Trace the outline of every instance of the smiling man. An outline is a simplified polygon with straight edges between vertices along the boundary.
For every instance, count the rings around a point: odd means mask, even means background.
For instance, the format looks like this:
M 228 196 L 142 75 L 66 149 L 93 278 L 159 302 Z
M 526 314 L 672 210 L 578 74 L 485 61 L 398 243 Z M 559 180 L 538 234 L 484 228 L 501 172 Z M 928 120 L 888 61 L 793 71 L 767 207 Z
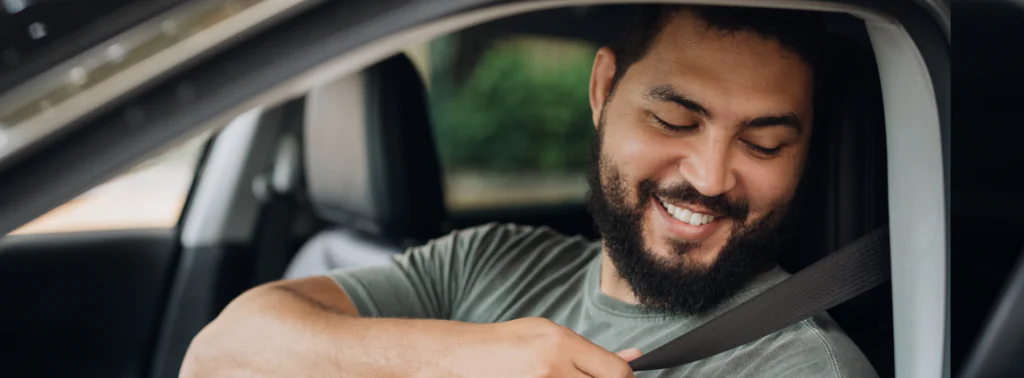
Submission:
M 598 242 L 560 235 L 548 229 L 492 224 L 455 233 L 410 250 L 387 266 L 334 272 L 330 276 L 280 282 L 255 288 L 237 299 L 193 341 L 183 366 L 182 377 L 242 375 L 261 376 L 632 377 L 627 363 L 788 277 L 775 263 L 780 237 L 802 173 L 814 127 L 815 37 L 822 32 L 817 15 L 766 10 L 661 6 L 647 8 L 617 48 L 601 48 L 595 57 L 589 90 L 597 138 L 589 169 L 589 206 L 603 238 Z M 877 375 L 858 349 L 825 313 L 733 350 L 677 368 L 636 374 L 649 377 L 871 377 Z
M 589 90 L 598 135 L 597 149 L 590 168 L 591 209 L 604 239 L 603 291 L 653 308 L 684 314 L 698 314 L 725 300 L 755 275 L 771 267 L 777 250 L 777 234 L 801 175 L 812 132 L 816 19 L 813 15 L 718 8 L 648 14 L 641 30 L 651 30 L 650 25 L 661 25 L 661 31 L 653 37 L 634 30 L 618 53 L 606 47 L 598 51 Z

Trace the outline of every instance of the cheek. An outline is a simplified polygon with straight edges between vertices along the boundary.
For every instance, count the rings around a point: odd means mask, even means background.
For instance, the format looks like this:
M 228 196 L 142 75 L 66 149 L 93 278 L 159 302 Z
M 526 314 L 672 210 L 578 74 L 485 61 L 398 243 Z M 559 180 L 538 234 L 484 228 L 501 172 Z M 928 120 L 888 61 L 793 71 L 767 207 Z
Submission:
M 621 120 L 623 123 L 606 125 L 602 155 L 614 164 L 630 183 L 633 188 L 640 181 L 648 179 L 658 181 L 665 166 L 671 166 L 673 151 L 671 144 L 668 144 L 644 131 L 642 126 L 624 123 L 633 121 Z
M 617 155 L 621 156 L 623 162 L 628 165 L 630 164 L 643 165 L 644 161 L 644 151 L 648 150 L 650 143 L 642 138 L 639 138 L 635 135 L 628 135 L 628 134 L 616 139 L 619 147 Z
M 798 163 L 790 162 L 778 162 L 781 164 L 759 164 L 749 167 L 743 171 L 743 179 L 746 190 L 752 217 L 759 218 L 776 207 L 792 199 L 799 181 L 800 173 L 800 167 Z

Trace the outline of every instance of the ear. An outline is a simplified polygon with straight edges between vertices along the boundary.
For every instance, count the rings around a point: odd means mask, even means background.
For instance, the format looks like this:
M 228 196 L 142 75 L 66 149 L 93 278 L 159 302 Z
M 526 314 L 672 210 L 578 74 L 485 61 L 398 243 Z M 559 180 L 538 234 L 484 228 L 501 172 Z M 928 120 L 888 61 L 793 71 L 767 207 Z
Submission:
M 609 47 L 601 47 L 597 52 L 595 57 L 590 80 L 589 93 L 590 102 L 594 127 L 598 127 L 603 109 L 610 94 L 611 85 L 612 79 L 615 74 L 615 55 Z

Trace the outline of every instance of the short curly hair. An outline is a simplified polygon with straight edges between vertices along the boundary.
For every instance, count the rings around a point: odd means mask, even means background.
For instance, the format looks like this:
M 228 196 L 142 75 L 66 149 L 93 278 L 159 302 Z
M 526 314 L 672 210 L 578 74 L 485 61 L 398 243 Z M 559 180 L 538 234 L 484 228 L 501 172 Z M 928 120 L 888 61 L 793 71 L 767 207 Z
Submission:
M 617 44 L 611 47 L 615 55 L 616 70 L 611 83 L 612 92 L 629 67 L 646 55 L 656 39 L 674 14 L 687 10 L 704 23 L 705 29 L 728 33 L 747 31 L 777 40 L 783 48 L 795 53 L 816 71 L 820 41 L 825 31 L 822 16 L 817 12 L 741 7 L 683 5 L 647 5 L 642 7 L 637 15 Z

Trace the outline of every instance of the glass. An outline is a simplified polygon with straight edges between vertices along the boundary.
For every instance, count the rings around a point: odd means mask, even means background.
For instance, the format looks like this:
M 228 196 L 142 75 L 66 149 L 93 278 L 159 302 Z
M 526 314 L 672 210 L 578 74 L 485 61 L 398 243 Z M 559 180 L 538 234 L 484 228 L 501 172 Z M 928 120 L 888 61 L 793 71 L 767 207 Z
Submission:
M 585 168 L 595 131 L 591 120 L 588 93 L 590 71 L 597 46 L 584 41 L 524 35 L 512 35 L 484 40 L 454 33 L 406 51 L 424 77 L 428 90 L 428 100 L 438 150 L 445 175 L 446 203 L 450 211 L 489 209 L 527 205 L 553 204 L 582 201 L 586 192 Z
M 193 180 L 199 157 L 210 136 L 209 131 L 136 166 L 115 178 L 98 186 L 14 231 L 10 235 L 153 228 L 172 228 L 176 226 Z

